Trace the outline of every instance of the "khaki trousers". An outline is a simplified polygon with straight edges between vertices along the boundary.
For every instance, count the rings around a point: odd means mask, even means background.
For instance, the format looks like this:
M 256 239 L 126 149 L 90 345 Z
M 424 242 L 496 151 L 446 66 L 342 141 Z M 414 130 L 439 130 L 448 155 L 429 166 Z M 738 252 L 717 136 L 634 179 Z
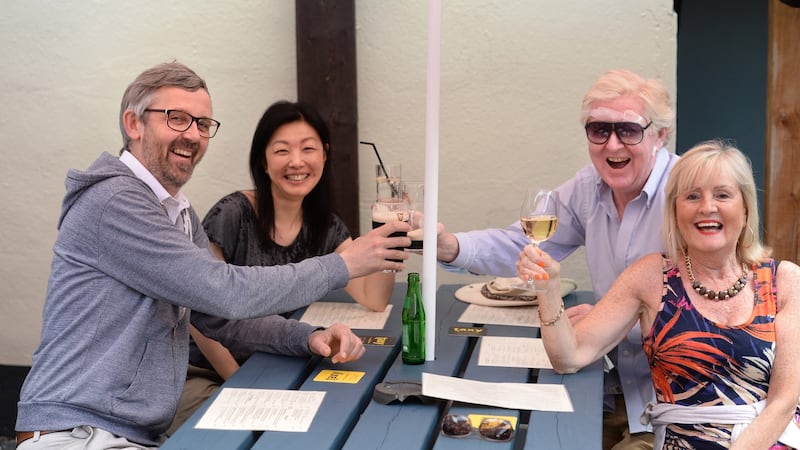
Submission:
M 124 438 L 114 435 L 107 431 L 99 428 L 88 426 L 80 426 L 70 430 L 42 434 L 38 432 L 32 437 L 25 440 L 16 447 L 19 450 L 145 450 L 157 450 L 159 446 L 147 446 L 131 442 Z
M 654 433 L 639 433 L 631 434 L 629 431 L 627 413 L 623 396 L 621 395 L 615 395 L 615 411 L 611 413 L 605 413 L 603 419 L 603 450 L 653 450 Z
M 215 371 L 201 368 L 195 366 L 189 365 L 187 372 L 187 379 L 181 396 L 176 414 L 170 427 L 167 432 L 167 436 L 171 436 L 207 399 L 211 397 L 224 382 L 224 381 Z

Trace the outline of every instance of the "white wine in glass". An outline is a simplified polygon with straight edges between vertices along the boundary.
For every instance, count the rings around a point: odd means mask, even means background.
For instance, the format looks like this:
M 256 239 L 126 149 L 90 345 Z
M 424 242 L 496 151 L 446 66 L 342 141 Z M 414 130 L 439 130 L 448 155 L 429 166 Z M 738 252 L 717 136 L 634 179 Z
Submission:
M 554 215 L 541 215 L 543 216 L 523 217 L 520 219 L 521 225 L 525 234 L 535 246 L 551 237 L 555 232 L 558 222 L 558 217 Z
M 522 229 L 534 247 L 538 247 L 540 243 L 550 238 L 555 233 L 558 223 L 559 201 L 557 191 L 537 188 L 531 188 L 528 191 L 520 211 L 520 221 Z M 543 290 L 535 287 L 532 279 L 516 287 L 534 291 L 540 291 Z

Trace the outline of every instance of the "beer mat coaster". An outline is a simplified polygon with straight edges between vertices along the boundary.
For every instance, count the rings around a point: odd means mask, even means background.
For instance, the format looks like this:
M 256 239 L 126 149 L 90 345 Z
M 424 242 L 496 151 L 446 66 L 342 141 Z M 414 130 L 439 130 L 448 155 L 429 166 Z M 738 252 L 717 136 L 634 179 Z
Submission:
M 507 294 L 503 294 L 503 299 L 498 297 L 498 292 L 503 292 L 500 288 L 521 282 L 519 278 L 513 278 L 497 278 L 488 282 L 475 283 L 463 286 L 455 291 L 455 296 L 458 300 L 469 303 L 486 306 L 499 306 L 503 307 L 512 306 L 533 306 L 538 304 L 535 294 L 531 295 L 528 291 L 521 297 L 510 295 L 517 290 L 509 290 Z M 574 280 L 563 278 L 561 280 L 561 296 L 564 297 L 574 291 L 578 287 Z M 490 297 L 485 294 L 488 290 Z M 492 284 L 488 288 L 487 284 Z

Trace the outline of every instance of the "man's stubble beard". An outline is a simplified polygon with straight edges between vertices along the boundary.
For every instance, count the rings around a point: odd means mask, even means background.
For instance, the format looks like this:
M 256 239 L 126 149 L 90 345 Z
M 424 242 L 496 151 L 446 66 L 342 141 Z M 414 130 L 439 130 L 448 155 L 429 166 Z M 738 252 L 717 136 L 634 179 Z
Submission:
M 199 163 L 203 156 L 199 150 L 199 144 L 184 139 L 178 138 L 169 143 L 165 150 L 162 145 L 154 144 L 154 140 L 149 135 L 145 135 L 142 142 L 144 158 L 145 158 L 144 165 L 165 188 L 170 187 L 175 187 L 178 191 L 189 181 L 193 173 L 194 167 Z M 169 162 L 170 149 L 175 147 L 181 147 L 191 149 L 194 153 L 193 158 L 187 162 L 182 162 L 174 165 Z

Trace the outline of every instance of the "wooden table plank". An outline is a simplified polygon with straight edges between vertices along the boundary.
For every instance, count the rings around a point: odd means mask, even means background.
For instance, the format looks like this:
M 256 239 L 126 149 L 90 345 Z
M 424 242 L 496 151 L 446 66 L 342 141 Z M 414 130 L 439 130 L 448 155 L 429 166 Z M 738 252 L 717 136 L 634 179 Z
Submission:
M 429 448 L 438 432 L 439 418 L 445 402 L 441 401 L 426 404 L 411 398 L 402 403 L 396 402 L 386 405 L 371 400 L 343 447 L 347 450 L 364 450 L 371 449 L 394 450 L 403 450 Z M 419 365 L 411 365 L 403 364 L 401 358 L 396 358 L 384 380 L 397 382 L 402 381 L 421 382 L 421 373 L 425 372 L 454 377 L 467 353 L 469 338 L 461 336 L 450 336 L 447 331 L 466 308 L 466 304 L 455 300 L 453 295 L 458 286 L 449 285 L 440 287 L 437 293 L 436 359 Z
M 532 411 L 524 449 L 529 450 L 559 449 L 564 450 L 598 450 L 602 448 L 602 411 L 603 389 L 603 367 L 601 359 L 574 374 L 560 375 L 551 370 L 540 370 L 538 377 L 538 383 L 562 384 L 567 388 L 575 411 L 567 413 Z
M 325 392 L 325 396 L 308 431 L 304 433 L 278 432 L 265 432 L 252 447 L 253 450 L 299 448 L 328 449 L 337 449 L 341 447 L 367 404 L 371 400 L 374 386 L 383 379 L 390 366 L 399 354 L 400 343 L 402 305 L 405 295 L 405 284 L 396 286 L 392 299 L 393 308 L 383 329 L 377 333 L 394 338 L 396 342 L 391 346 L 368 346 L 365 355 L 358 360 L 342 364 L 334 364 L 328 359 L 322 360 L 299 389 L 304 390 Z M 363 372 L 362 376 L 357 383 L 327 382 L 314 380 L 324 370 Z M 377 335 L 375 330 L 353 330 L 358 335 Z
M 562 384 L 567 388 L 575 412 L 567 413 L 540 411 L 532 411 L 528 426 L 524 450 L 548 450 L 552 449 L 571 450 L 576 449 L 589 450 L 602 449 L 603 380 L 604 376 L 602 360 L 599 360 L 574 374 L 560 375 L 549 369 L 543 369 L 538 372 L 537 383 Z M 594 303 L 593 294 L 589 291 L 578 291 L 564 298 L 566 307 L 584 303 Z
M 256 353 L 247 360 L 238 371 L 227 380 L 223 387 L 242 388 L 285 389 L 296 389 L 304 382 L 314 363 L 316 358 L 301 358 L 263 353 Z M 219 389 L 215 394 L 198 409 L 176 432 L 160 449 L 165 450 L 195 450 L 201 448 L 205 450 L 228 449 L 243 450 L 250 449 L 260 433 L 252 431 L 196 429 L 194 427 L 219 393 Z
M 527 383 L 530 379 L 530 368 L 521 368 L 482 366 L 478 365 L 482 338 L 479 338 L 470 356 L 469 362 L 462 378 L 478 381 Z M 473 414 L 496 416 L 508 416 L 516 418 L 514 438 L 507 442 L 491 442 L 492 448 L 497 450 L 508 449 L 513 449 L 519 436 L 519 428 L 521 424 L 519 410 L 459 403 L 455 403 L 447 413 L 468 415 Z M 484 326 L 487 336 L 532 337 L 538 336 L 538 328 L 531 327 L 509 326 L 473 323 L 466 326 Z M 474 438 L 464 439 L 449 438 L 439 433 L 433 449 L 438 450 L 456 450 L 476 448 L 486 448 L 487 443 L 473 433 Z

